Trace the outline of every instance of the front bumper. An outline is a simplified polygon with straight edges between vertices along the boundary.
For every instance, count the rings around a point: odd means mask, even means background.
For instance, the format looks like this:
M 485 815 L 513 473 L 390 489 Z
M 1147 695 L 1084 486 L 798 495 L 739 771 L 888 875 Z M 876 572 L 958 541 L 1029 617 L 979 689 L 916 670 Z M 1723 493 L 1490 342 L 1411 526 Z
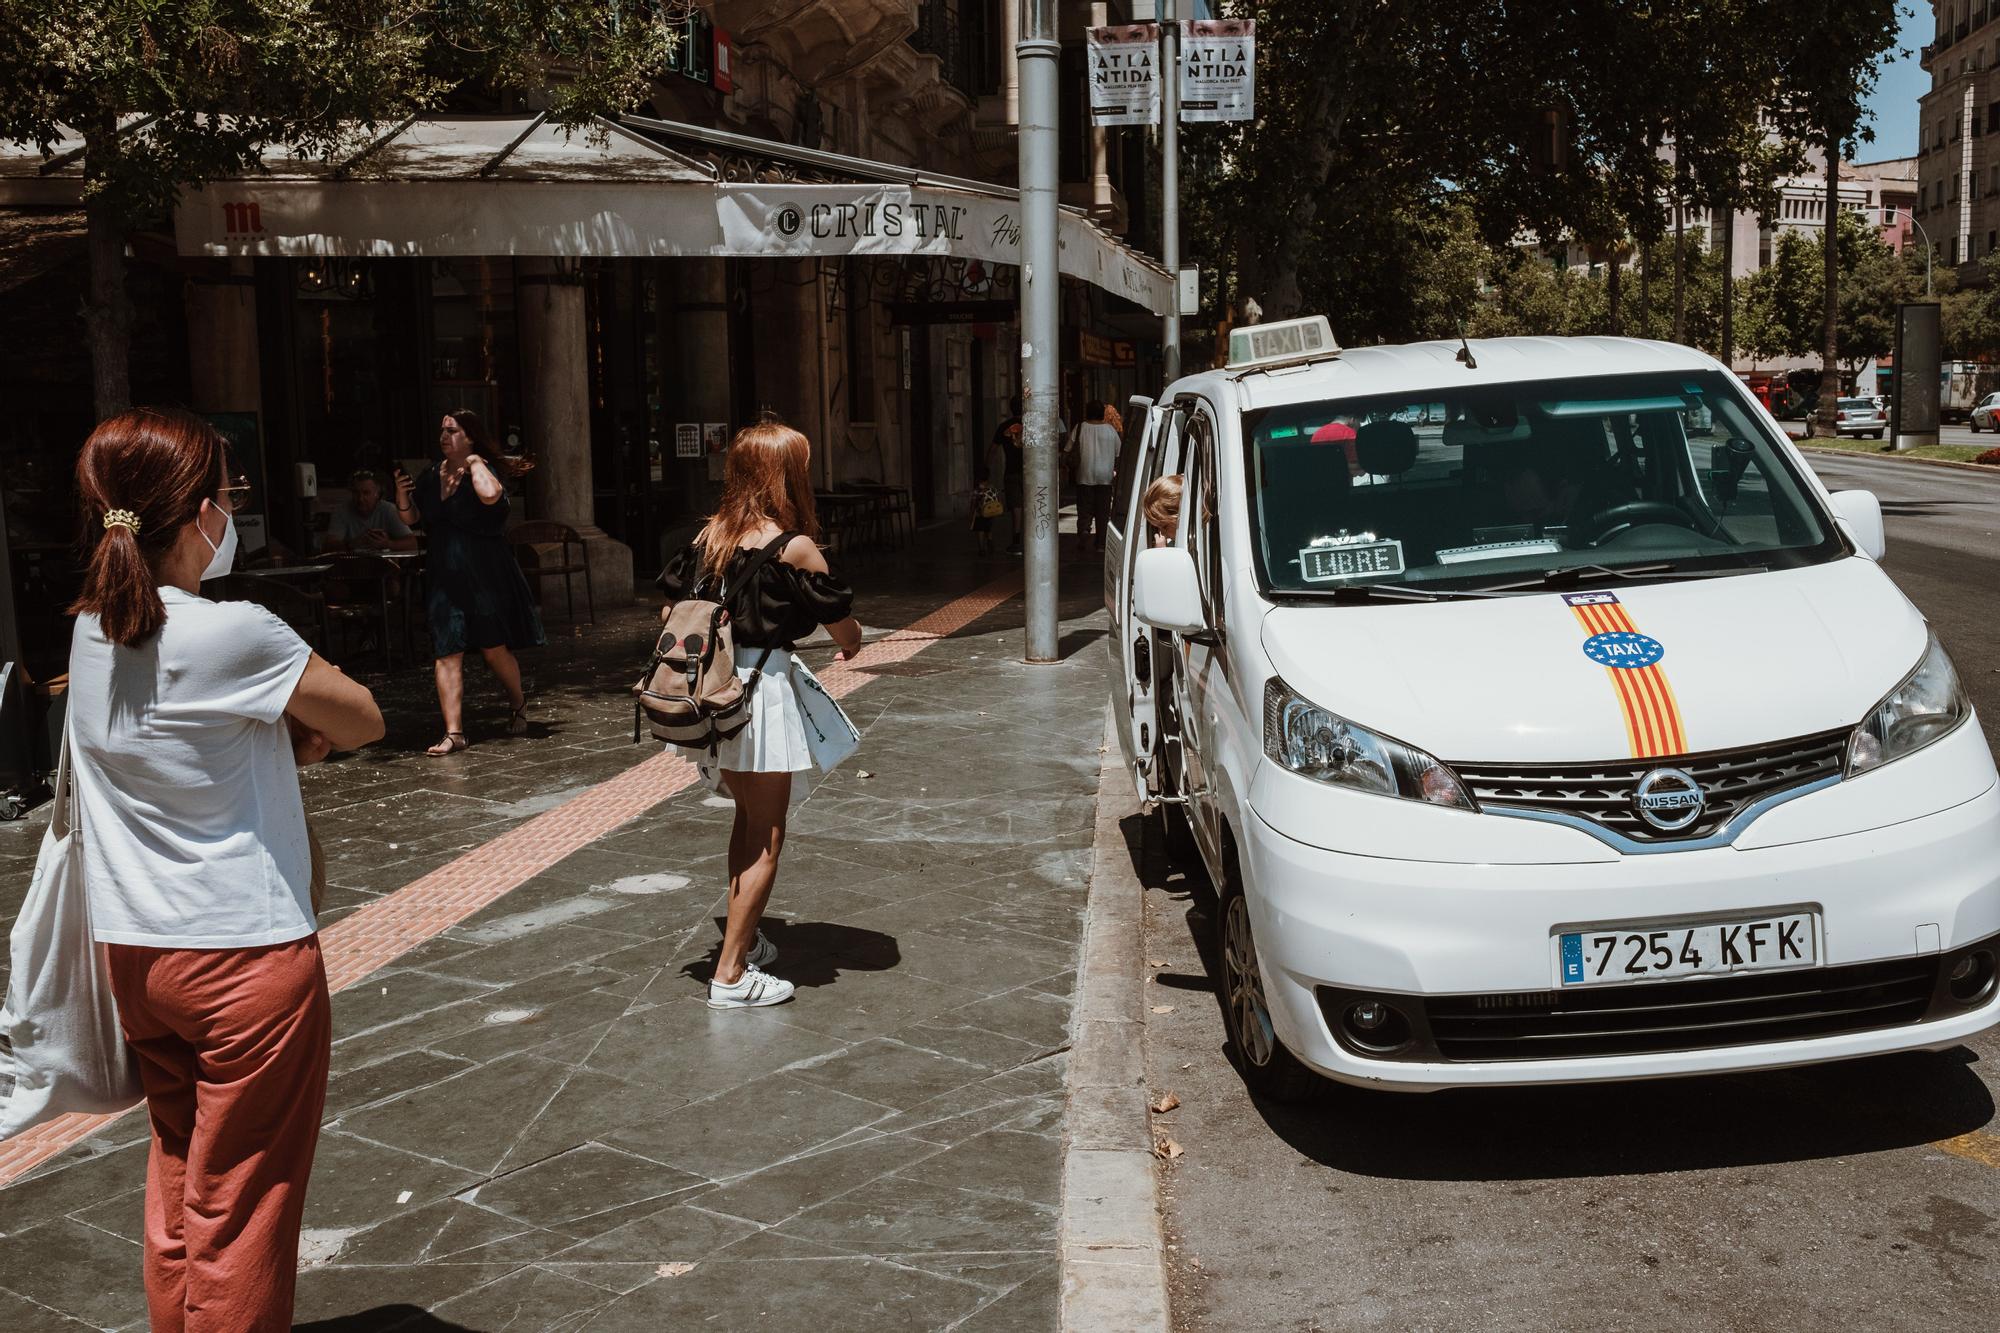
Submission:
M 1942 1016 L 1923 1006 L 1914 1020 L 1802 1038 L 1733 1044 L 1711 1032 L 1689 1038 L 1694 1048 L 1520 1059 L 1397 1059 L 1360 1056 L 1337 1041 L 1322 1006 L 1323 991 L 1413 997 L 1477 996 L 1522 995 L 1524 1003 L 1558 989 L 1549 937 L 1556 927 L 1675 918 L 1731 918 L 1781 906 L 1808 906 L 1822 916 L 1821 967 L 1789 977 L 1833 976 L 1850 967 L 1945 954 L 2000 934 L 2000 786 L 1950 809 L 1866 832 L 1748 850 L 1733 847 L 1572 864 L 1465 864 L 1364 857 L 1306 846 L 1251 817 L 1240 849 L 1272 1026 L 1286 1046 L 1306 1064 L 1343 1081 L 1414 1090 L 1483 1085 L 1587 1082 L 1787 1066 L 1910 1049 L 1947 1047 L 2000 1022 L 2000 993 Z

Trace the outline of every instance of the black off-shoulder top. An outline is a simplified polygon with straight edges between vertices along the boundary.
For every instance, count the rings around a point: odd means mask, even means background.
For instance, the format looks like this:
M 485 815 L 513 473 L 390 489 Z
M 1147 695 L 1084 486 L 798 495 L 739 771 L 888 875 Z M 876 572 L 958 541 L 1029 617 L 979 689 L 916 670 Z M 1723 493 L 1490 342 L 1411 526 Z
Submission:
M 750 586 L 731 593 L 729 608 L 736 647 L 789 649 L 820 626 L 840 621 L 852 614 L 853 590 L 835 575 L 802 570 L 774 557 L 759 568 Z M 699 548 L 691 544 L 671 557 L 656 581 L 669 603 L 693 595 L 697 581 L 703 579 Z M 732 557 L 723 582 L 733 585 L 756 550 L 745 547 Z M 711 579 L 701 590 L 712 597 L 716 590 Z

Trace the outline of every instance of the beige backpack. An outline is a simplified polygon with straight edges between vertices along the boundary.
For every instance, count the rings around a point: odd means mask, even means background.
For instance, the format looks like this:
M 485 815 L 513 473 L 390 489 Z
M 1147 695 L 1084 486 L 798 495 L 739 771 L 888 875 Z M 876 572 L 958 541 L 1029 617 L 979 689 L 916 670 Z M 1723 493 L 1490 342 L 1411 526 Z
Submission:
M 688 597 L 671 605 L 651 658 L 633 690 L 635 698 L 634 741 L 639 740 L 642 714 L 656 739 L 715 753 L 720 744 L 740 733 L 750 720 L 750 700 L 759 677 L 753 674 L 747 681 L 738 676 L 729 608 L 730 597 L 754 586 L 756 576 L 765 564 L 780 555 L 797 533 L 785 532 L 751 556 L 734 586 L 725 586 L 717 574 L 715 600 L 700 597 L 703 581 L 698 581 Z M 757 664 L 760 671 L 771 650 L 767 647 Z

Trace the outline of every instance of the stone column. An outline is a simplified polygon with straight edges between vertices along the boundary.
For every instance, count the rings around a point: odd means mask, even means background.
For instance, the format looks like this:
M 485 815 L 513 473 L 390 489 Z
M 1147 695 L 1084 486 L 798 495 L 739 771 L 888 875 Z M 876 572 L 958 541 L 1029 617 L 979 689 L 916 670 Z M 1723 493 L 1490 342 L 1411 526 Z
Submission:
M 191 402 L 195 410 L 204 412 L 261 411 L 261 364 L 258 337 L 255 283 L 251 259 L 230 259 L 227 274 L 191 279 L 186 290 L 185 307 L 189 338 Z
M 293 528 L 300 509 L 293 501 L 295 486 L 290 476 L 272 476 L 267 424 L 261 412 L 261 365 L 253 260 L 241 257 L 221 263 L 187 283 L 184 298 L 190 369 L 190 408 L 199 413 L 252 413 L 258 417 L 257 457 L 237 457 L 237 465 L 261 480 L 260 493 L 254 494 L 239 533 L 248 551 L 264 550 L 280 508 L 287 508 L 284 541 L 298 540 Z M 231 440 L 233 452 L 245 451 L 244 441 Z M 248 523 L 249 512 L 262 517 L 261 526 Z
M 609 608 L 620 607 L 633 599 L 633 559 L 631 549 L 602 531 L 594 522 L 594 487 L 591 445 L 585 297 L 579 274 L 561 272 L 551 259 L 520 260 L 517 272 L 517 313 L 527 438 L 524 445 L 538 460 L 530 476 L 536 517 L 563 523 L 577 530 L 588 549 L 595 600 Z M 581 575 L 572 576 L 573 593 L 581 605 L 585 590 Z M 543 606 L 562 592 L 544 581 Z

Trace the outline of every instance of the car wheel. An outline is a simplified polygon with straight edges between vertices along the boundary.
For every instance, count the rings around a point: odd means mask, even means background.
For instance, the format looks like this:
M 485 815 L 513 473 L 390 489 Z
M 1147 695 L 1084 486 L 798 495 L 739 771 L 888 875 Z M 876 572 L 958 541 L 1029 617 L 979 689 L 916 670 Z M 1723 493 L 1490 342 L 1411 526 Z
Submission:
M 1981 429 L 1978 419 L 1975 417 L 1969 421 L 1969 428 L 1972 433 L 1979 433 Z
M 1322 1090 L 1323 1080 L 1294 1057 L 1278 1040 L 1270 1018 L 1246 897 L 1239 885 L 1230 884 L 1219 907 L 1216 944 L 1229 1054 L 1253 1094 L 1278 1102 L 1305 1101 Z
M 1877 430 L 1870 433 L 1871 439 L 1880 440 L 1884 437 L 1884 432 L 1880 430 Z

